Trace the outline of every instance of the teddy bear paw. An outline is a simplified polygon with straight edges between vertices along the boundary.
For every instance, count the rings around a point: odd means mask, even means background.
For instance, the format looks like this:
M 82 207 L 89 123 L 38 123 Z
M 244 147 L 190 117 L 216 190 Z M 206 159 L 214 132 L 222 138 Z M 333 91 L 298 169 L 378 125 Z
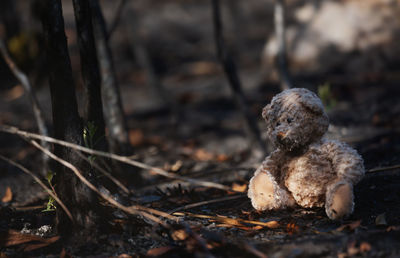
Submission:
M 257 210 L 268 210 L 275 208 L 275 189 L 274 184 L 271 179 L 269 175 L 265 173 L 259 173 L 252 178 L 249 185 L 249 190 L 248 195 L 251 200 L 253 207 Z
M 336 187 L 329 199 L 332 201 L 327 202 L 326 208 L 326 212 L 329 218 L 333 220 L 338 220 L 343 218 L 349 215 L 353 212 L 354 205 L 353 198 L 353 191 L 352 186 L 348 183 L 344 183 Z

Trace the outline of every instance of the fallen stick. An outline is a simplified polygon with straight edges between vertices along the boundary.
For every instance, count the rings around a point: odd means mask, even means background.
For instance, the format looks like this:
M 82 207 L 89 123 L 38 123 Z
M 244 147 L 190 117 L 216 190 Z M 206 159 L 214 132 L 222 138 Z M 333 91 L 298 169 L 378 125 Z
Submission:
M 113 159 L 124 163 L 144 169 L 149 170 L 157 174 L 165 177 L 172 178 L 192 183 L 193 184 L 234 192 L 238 192 L 227 186 L 221 184 L 194 179 L 181 176 L 171 173 L 159 168 L 152 166 L 136 161 L 132 160 L 128 157 L 96 150 L 95 150 L 78 145 L 68 142 L 60 140 L 47 136 L 43 136 L 39 134 L 32 133 L 20 130 L 15 127 L 3 125 L 0 125 L 0 131 L 2 132 L 19 135 L 28 138 L 42 140 L 81 151 L 89 154 L 96 155 Z
M 1 159 L 9 163 L 23 171 L 25 173 L 29 175 L 49 194 L 60 206 L 65 212 L 69 218 L 73 221 L 73 218 L 69 210 L 51 189 L 49 188 L 34 174 L 32 172 L 21 165 L 8 158 L 1 155 L 0 154 L 0 159 Z
M 86 179 L 76 167 L 67 161 L 60 158 L 53 153 L 39 145 L 35 140 L 28 141 L 35 147 L 42 151 L 51 158 L 55 160 L 71 170 L 84 184 L 101 197 L 108 202 L 118 208 L 132 215 L 139 215 L 151 220 L 157 223 L 162 225 L 167 228 L 169 227 L 167 224 L 151 214 L 152 213 L 177 222 L 180 220 L 176 217 L 171 215 L 164 212 L 149 208 L 138 205 L 128 207 L 123 205 L 116 201 L 110 196 L 102 192 Z
M 130 193 L 129 189 L 122 184 L 118 179 L 113 176 L 107 171 L 101 167 L 96 162 L 92 161 L 91 161 L 84 155 L 78 151 L 76 151 L 77 155 L 81 158 L 83 159 L 96 169 L 98 170 L 111 180 L 111 181 L 126 193 L 128 194 Z
M 15 77 L 21 84 L 25 91 L 28 95 L 30 99 L 34 116 L 37 124 L 39 133 L 47 136 L 49 135 L 47 126 L 46 125 L 42 110 L 37 99 L 34 91 L 31 85 L 27 75 L 20 70 L 14 61 L 9 54 L 5 46 L 4 40 L 0 37 L 0 51 L 3 58 L 5 62 Z M 44 154 L 43 159 L 44 166 L 43 171 L 44 176 L 47 172 L 48 162 L 48 158 Z M 40 142 L 45 148 L 50 149 L 50 147 L 48 143 L 44 141 Z
M 188 209 L 205 205 L 215 203 L 224 201 L 233 200 L 245 197 L 247 196 L 243 194 L 242 195 L 238 195 L 225 197 L 220 198 L 206 201 L 199 202 L 182 206 L 174 209 L 170 211 L 167 212 L 170 214 L 172 214 L 178 211 L 184 210 Z
M 197 214 L 186 212 L 176 212 L 171 215 L 182 216 L 187 216 L 191 217 L 204 219 L 208 219 L 216 221 L 227 224 L 239 226 L 243 223 L 257 225 L 266 227 L 271 228 L 275 228 L 279 227 L 279 223 L 276 221 L 263 222 L 259 221 L 254 221 L 241 219 L 237 218 L 237 219 L 225 217 L 212 216 L 210 215 Z
M 392 170 L 400 168 L 400 165 L 392 165 L 394 166 L 383 167 L 379 167 L 367 170 L 366 173 L 371 173 L 385 171 Z
M 256 120 L 250 110 L 242 88 L 241 82 L 239 76 L 236 65 L 226 47 L 223 35 L 223 27 L 220 8 L 220 0 L 212 0 L 212 14 L 214 34 L 215 46 L 218 60 L 223 68 L 233 94 L 234 100 L 240 111 L 245 121 L 246 125 L 246 132 L 252 140 L 254 142 L 259 145 L 260 149 L 266 154 L 267 150 L 266 146 L 261 137 L 261 134 Z

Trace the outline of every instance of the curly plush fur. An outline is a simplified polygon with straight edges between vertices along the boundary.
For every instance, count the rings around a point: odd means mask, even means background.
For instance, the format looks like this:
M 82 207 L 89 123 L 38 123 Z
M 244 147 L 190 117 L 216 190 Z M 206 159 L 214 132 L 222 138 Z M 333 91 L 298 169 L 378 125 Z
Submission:
M 258 210 L 267 210 L 278 209 L 298 205 L 308 208 L 325 206 L 326 213 L 330 219 L 340 219 L 352 213 L 354 207 L 353 186 L 365 175 L 363 161 L 360 155 L 353 149 L 342 142 L 327 140 L 323 138 L 329 126 L 329 120 L 319 98 L 309 90 L 300 88 L 294 88 L 283 92 L 275 96 L 270 103 L 263 110 L 262 114 L 267 124 L 268 136 L 277 149 L 268 156 L 256 171 L 249 184 L 248 196 L 251 200 L 253 207 Z

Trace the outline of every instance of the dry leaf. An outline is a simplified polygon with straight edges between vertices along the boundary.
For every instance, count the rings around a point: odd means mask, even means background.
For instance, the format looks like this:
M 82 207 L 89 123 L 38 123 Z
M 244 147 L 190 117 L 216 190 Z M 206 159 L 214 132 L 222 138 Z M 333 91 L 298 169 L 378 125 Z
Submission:
M 393 231 L 399 231 L 400 230 L 400 226 L 391 226 L 387 227 L 386 231 L 388 232 Z
M 387 223 L 385 213 L 381 213 L 383 214 L 378 215 L 375 220 L 375 224 L 378 226 L 383 226 L 387 225 Z
M 183 163 L 181 160 L 179 160 L 175 162 L 176 163 L 171 166 L 171 170 L 175 172 L 177 171 L 182 167 Z
M 224 223 L 220 224 L 217 224 L 214 226 L 218 227 L 222 227 L 231 228 L 235 227 L 235 225 L 227 224 L 222 224 Z
M 194 156 L 194 158 L 200 161 L 209 161 L 213 159 L 214 159 L 214 155 L 211 153 L 210 153 L 203 149 L 199 149 L 197 150 L 196 150 L 193 156 Z
M 265 226 L 272 229 L 277 228 L 280 226 L 279 222 L 277 221 L 271 221 L 264 223 L 266 224 Z
M 6 191 L 2 199 L 2 202 L 5 203 L 10 202 L 12 200 L 13 196 L 12 192 L 10 187 L 8 187 L 7 186 Z
M 355 221 L 348 224 L 343 225 L 337 228 L 336 231 L 345 231 L 343 230 L 353 231 L 361 225 L 361 220 L 357 220 L 359 221 Z
M 68 254 L 65 248 L 63 248 L 60 254 L 60 258 L 68 258 L 72 257 L 69 253 Z
M 139 129 L 135 129 L 133 130 L 129 130 L 129 141 L 132 146 L 139 146 L 139 145 L 143 144 L 144 140 L 144 136 L 143 132 Z
M 242 185 L 235 183 L 233 183 L 232 188 L 234 190 L 238 192 L 245 192 L 247 188 L 247 184 L 242 184 Z
M 288 223 L 286 228 L 286 232 L 287 231 L 289 235 L 296 234 L 299 232 L 299 226 L 294 223 Z
M 154 136 L 149 136 L 147 140 L 145 141 L 152 145 L 161 145 L 163 141 L 163 138 L 159 136 L 153 135 Z
M 360 250 L 358 250 L 360 249 L 356 247 L 356 243 L 357 242 L 353 241 L 349 243 L 347 249 L 347 254 L 350 256 L 354 256 L 358 254 Z
M 24 248 L 22 249 L 25 251 L 32 251 L 49 245 L 55 242 L 59 239 L 59 236 L 55 236 L 50 238 L 43 238 L 38 236 L 27 234 L 23 234 L 17 231 L 13 230 L 10 230 L 1 234 L 0 235 L 0 246 L 5 246 L 5 247 L 23 244 L 26 244 Z
M 264 228 L 265 227 L 263 227 L 259 225 L 257 226 L 252 227 L 252 230 L 260 230 Z
M 121 254 L 117 257 L 120 258 L 132 258 L 132 256 L 127 254 Z
M 162 246 L 164 247 L 160 247 L 148 250 L 146 256 L 159 256 L 163 255 L 172 250 L 176 248 L 172 246 Z
M 171 237 L 176 241 L 182 241 L 188 238 L 189 235 L 187 233 L 184 229 L 180 229 L 178 230 L 174 230 L 176 231 L 172 232 Z
M 20 97 L 24 94 L 24 90 L 22 86 L 18 84 L 14 87 L 6 92 L 6 96 L 5 97 L 7 101 L 12 101 L 19 98 Z
M 218 154 L 216 159 L 218 160 L 216 161 L 223 162 L 224 162 L 230 159 L 230 157 L 224 154 Z
M 217 72 L 215 71 L 220 71 L 221 69 L 217 63 L 211 62 L 201 61 L 196 62 L 190 63 L 187 65 L 188 73 L 194 76 L 202 76 L 207 75 L 214 74 Z
M 371 250 L 371 246 L 370 244 L 366 242 L 363 242 L 361 243 L 359 248 L 361 252 L 366 253 L 364 252 L 369 252 Z

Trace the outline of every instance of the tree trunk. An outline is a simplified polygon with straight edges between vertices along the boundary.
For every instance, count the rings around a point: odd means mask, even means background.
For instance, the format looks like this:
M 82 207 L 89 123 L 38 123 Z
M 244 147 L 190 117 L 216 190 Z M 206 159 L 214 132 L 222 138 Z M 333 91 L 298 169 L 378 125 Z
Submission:
M 129 140 L 127 124 L 121 101 L 118 85 L 110 48 L 108 44 L 107 36 L 108 36 L 104 19 L 98 0 L 90 0 L 90 4 L 92 16 L 93 33 L 96 47 L 97 57 L 99 64 L 101 79 L 101 90 L 105 122 L 108 130 L 108 142 L 110 152 L 122 155 L 131 155 L 132 152 Z M 141 183 L 141 178 L 138 169 L 130 167 L 114 162 L 113 165 L 117 174 L 132 185 L 139 186 Z
M 80 55 L 82 75 L 86 97 L 85 116 L 86 123 L 93 123 L 95 131 L 93 137 L 93 146 L 85 146 L 90 148 L 102 150 L 107 150 L 105 139 L 105 125 L 103 115 L 103 109 L 101 97 L 101 80 L 95 46 L 91 16 L 92 16 L 90 8 L 89 0 L 73 0 L 74 9 Z
M 260 132 L 256 120 L 249 110 L 248 104 L 243 92 L 240 79 L 238 74 L 237 69 L 232 57 L 226 48 L 223 36 L 223 31 L 219 0 L 212 0 L 212 14 L 214 30 L 215 46 L 216 44 L 217 55 L 226 75 L 230 86 L 233 93 L 235 103 L 240 110 L 243 117 L 245 121 L 246 125 L 245 129 L 252 142 L 258 145 L 264 154 L 267 154 L 266 145 L 262 140 Z
M 107 33 L 103 16 L 99 4 L 97 0 L 90 0 L 92 17 L 93 30 L 98 60 L 101 73 L 101 90 L 104 110 L 104 114 L 109 135 L 109 146 L 111 152 L 119 154 L 126 154 L 129 143 L 127 125 L 122 105 L 111 53 L 107 40 Z
M 82 125 L 78 112 L 71 66 L 67 46 L 67 42 L 64 30 L 64 22 L 62 14 L 61 0 L 43 0 L 42 24 L 43 24 L 47 57 L 49 78 L 53 115 L 54 136 L 59 139 L 78 144 L 82 144 Z M 74 237 L 81 236 L 87 238 L 95 237 L 100 223 L 99 208 L 100 206 L 94 193 L 90 190 L 68 169 L 59 165 L 55 165 L 53 172 L 55 173 L 54 182 L 57 195 L 61 199 L 71 212 L 74 219 L 71 227 L 71 222 L 62 209 L 57 209 L 57 225 L 60 235 L 65 237 L 74 236 Z M 83 173 L 88 170 L 83 169 L 83 165 L 81 160 L 72 150 L 56 145 L 54 149 L 55 154 L 80 168 Z
M 5 39 L 9 39 L 18 34 L 19 34 L 20 30 L 20 21 L 18 13 L 16 9 L 16 4 L 14 0 L 1 0 L 0 3 L 0 22 L 3 28 L 0 29 L 4 30 L 5 35 L 3 35 Z
M 278 52 L 276 61 L 278 68 L 279 73 L 280 85 L 282 91 L 288 89 L 293 88 L 291 78 L 288 67 L 287 55 L 286 40 L 286 36 L 285 13 L 286 9 L 285 4 L 285 0 L 275 0 L 274 15 L 275 32 L 278 46 Z

